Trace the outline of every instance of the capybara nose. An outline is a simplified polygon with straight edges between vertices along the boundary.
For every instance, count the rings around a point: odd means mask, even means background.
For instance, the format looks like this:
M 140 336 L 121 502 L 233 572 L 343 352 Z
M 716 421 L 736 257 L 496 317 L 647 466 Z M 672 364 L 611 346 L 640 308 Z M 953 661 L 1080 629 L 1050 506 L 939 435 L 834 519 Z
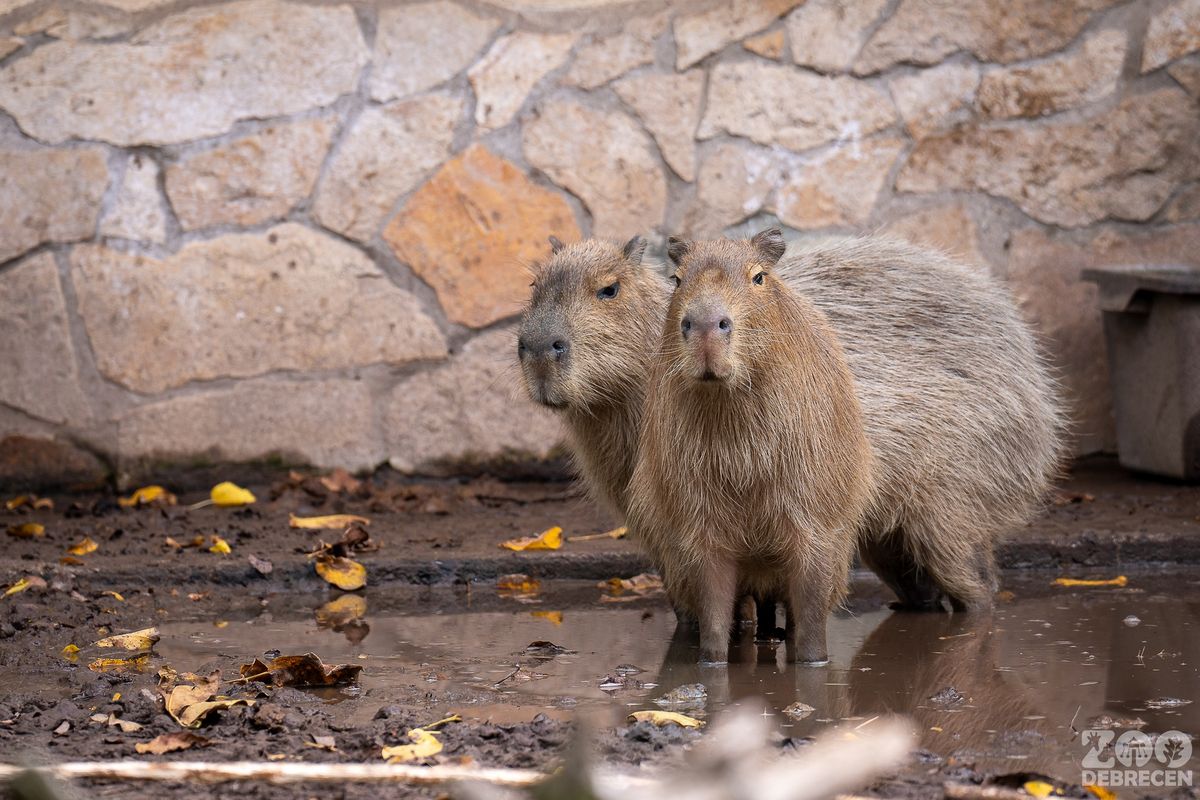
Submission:
M 728 313 L 723 308 L 705 308 L 686 314 L 681 323 L 681 330 L 684 340 L 688 339 L 693 335 L 698 335 L 702 337 L 713 335 L 729 336 L 733 328 L 733 323 Z
M 520 358 L 547 359 L 553 361 L 561 360 L 569 353 L 570 347 L 569 339 L 548 336 L 535 338 L 531 337 L 522 337 L 518 339 L 518 354 Z

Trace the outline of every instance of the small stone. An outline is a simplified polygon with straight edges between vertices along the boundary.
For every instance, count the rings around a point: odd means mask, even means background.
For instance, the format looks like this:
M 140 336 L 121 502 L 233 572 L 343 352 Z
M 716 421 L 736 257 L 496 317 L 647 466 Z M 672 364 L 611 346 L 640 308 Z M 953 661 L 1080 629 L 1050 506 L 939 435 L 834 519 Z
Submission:
M 1071 52 L 1029 66 L 992 69 L 985 71 L 978 92 L 978 105 L 983 114 L 993 118 L 1038 117 L 1095 101 L 1116 91 L 1125 57 L 1127 35 L 1123 30 L 1103 30 L 1086 39 L 1082 45 Z
M 260 379 L 239 382 L 230 388 L 184 395 L 137 407 L 117 420 L 117 447 L 125 470 L 135 470 L 138 462 L 187 462 L 199 456 L 218 461 L 249 461 L 278 456 L 287 461 L 305 463 L 322 468 L 373 469 L 386 458 L 378 438 L 371 393 L 365 382 L 352 380 L 284 380 Z
M 399 199 L 414 188 L 436 167 L 449 156 L 455 125 L 462 115 L 464 104 L 461 98 L 440 94 L 431 94 L 364 110 L 345 137 L 318 189 L 312 215 L 325 227 L 359 241 L 367 241 L 376 234 Z
M 660 14 L 650 18 L 634 17 L 619 32 L 593 41 L 578 48 L 564 82 L 586 89 L 597 88 L 637 67 L 653 63 L 655 56 L 655 39 L 664 32 L 667 21 L 667 14 Z
M 0 106 L 15 117 L 23 130 L 41 140 L 57 144 L 72 138 L 101 140 L 120 145 L 162 145 L 219 135 L 241 119 L 279 116 L 327 105 L 344 93 L 353 92 L 368 56 L 353 9 L 347 5 L 317 6 L 270 0 L 242 0 L 221 5 L 196 7 L 169 16 L 137 32 L 126 42 L 54 42 L 40 47 L 0 71 Z
M 380 10 L 375 45 L 375 55 L 370 82 L 371 97 L 377 101 L 385 102 L 431 89 L 464 70 L 472 62 L 500 26 L 497 20 L 479 16 L 454 3 L 440 1 L 384 8 Z
M 98 148 L 75 148 L 62 150 L 40 149 L 0 149 L 0 264 L 45 242 L 69 242 L 91 237 L 95 231 L 109 177 L 105 154 Z
M 458 474 L 465 465 L 475 468 L 508 462 L 547 459 L 564 436 L 559 421 L 552 413 L 529 402 L 516 376 L 516 329 L 510 326 L 486 332 L 469 341 L 449 364 L 417 374 L 396 385 L 383 411 L 391 466 L 404 473 Z
M 1135 615 L 1127 615 L 1122 621 L 1125 626 L 1130 627 L 1137 627 L 1141 622 L 1140 618 Z
M 0 274 L 0 380 L 0 402 L 15 407 L 36 418 L 59 423 L 78 423 L 88 414 L 88 404 L 81 390 L 65 301 L 54 256 L 49 253 L 39 253 Z
M 68 734 L 71 729 L 70 721 L 64 720 L 52 731 L 55 736 L 64 736 Z
M 492 154 L 483 145 L 475 145 L 448 163 L 415 194 L 384 231 L 384 239 L 397 257 L 433 287 L 450 321 L 478 328 L 518 313 L 529 279 L 524 266 L 549 255 L 548 236 L 555 235 L 567 242 L 581 237 L 570 206 L 561 195 L 533 183 L 513 164 Z
M 703 70 L 693 70 L 682 74 L 645 73 L 623 79 L 615 87 L 617 94 L 635 110 L 655 139 L 667 163 L 684 180 L 690 182 L 695 179 L 695 132 L 699 123 L 704 80 Z
M 1008 281 L 1026 316 L 1042 334 L 1055 371 L 1063 385 L 1065 406 L 1071 409 L 1075 452 L 1114 451 L 1115 443 L 1105 345 L 1095 285 L 1080 279 L 1081 269 L 1089 267 L 1167 264 L 1188 264 L 1200 267 L 1200 223 L 1122 233 L 1106 229 L 1083 239 L 1065 235 L 1049 236 L 1038 229 L 1023 229 L 1013 233 L 1009 245 Z
M 804 0 L 731 0 L 704 12 L 676 18 L 674 24 L 676 47 L 677 68 L 681 71 L 730 44 L 765 28 Z
M 1168 67 L 1168 74 L 1182 86 L 1194 97 L 1200 99 L 1200 55 L 1193 55 L 1180 60 Z
M 711 75 L 706 113 L 700 126 L 699 137 L 704 140 L 721 133 L 747 137 L 760 144 L 777 144 L 792 150 L 802 150 L 836 140 L 861 137 L 891 125 L 895 120 L 895 112 L 889 97 L 877 88 L 848 77 L 822 77 L 781 65 L 749 61 L 718 64 Z
M 166 214 L 158 187 L 159 165 L 152 159 L 142 154 L 133 154 L 127 160 L 124 174 L 113 205 L 102 221 L 99 230 L 100 235 L 161 244 L 166 241 Z
M 440 332 L 410 293 L 396 287 L 363 252 L 341 241 L 290 222 L 261 233 L 234 234 L 189 243 L 162 260 L 91 245 L 76 246 L 71 255 L 79 309 L 101 373 L 135 391 L 151 394 L 193 381 L 256 375 L 271 371 L 329 369 L 378 363 L 399 364 L 446 355 L 446 345 Z M 114 309 L 121 309 L 120 325 L 113 322 Z
M 970 63 L 950 63 L 891 79 L 889 87 L 907 129 L 914 139 L 920 139 L 972 117 L 980 75 L 978 67 Z
M 93 454 L 70 443 L 55 439 L 16 434 L 0 438 L 0 486 L 13 491 L 82 486 L 93 487 L 102 485 L 108 470 Z
M 1194 184 L 1180 191 L 1169 203 L 1164 213 L 1165 221 L 1176 222 L 1200 219 L 1200 184 Z
M 553 181 L 579 196 L 593 215 L 593 236 L 622 239 L 661 226 L 666 206 L 666 180 L 650 140 L 629 116 L 619 112 L 598 110 L 573 101 L 564 100 L 544 103 L 524 127 L 523 152 L 529 162 L 546 173 Z
M 868 30 L 887 6 L 887 0 L 810 0 L 791 13 L 787 19 L 787 28 L 793 60 L 798 64 L 812 67 L 823 72 L 844 72 L 850 68 L 863 45 Z
M 987 261 L 978 247 L 977 226 L 967 209 L 957 204 L 948 204 L 918 210 L 902 217 L 887 225 L 884 231 L 917 245 L 935 249 L 975 265 L 986 265 Z
M 484 57 L 469 70 L 468 77 L 477 97 L 476 110 L 476 121 L 481 127 L 493 129 L 502 127 L 512 120 L 535 85 L 547 74 L 558 68 L 565 60 L 578 37 L 573 34 L 541 34 L 518 32 L 506 36 L 495 42 Z
M 812 706 L 801 702 L 795 702 L 782 709 L 782 713 L 796 720 L 804 719 L 814 713 L 816 709 Z
M 863 49 L 854 67 L 856 74 L 871 74 L 901 63 L 931 65 L 962 49 L 987 62 L 1008 63 L 1029 59 L 1056 51 L 1072 40 L 1086 24 L 1094 12 L 1115 4 L 1121 0 L 1011 0 L 1005 4 L 990 0 L 962 0 L 952 4 L 932 3 L 927 0 L 901 0 L 900 4 L 887 21 L 875 31 Z
M 693 238 L 713 238 L 722 235 L 725 228 L 736 224 L 759 212 L 765 205 L 774 187 L 781 177 L 781 169 L 768 152 L 759 149 L 731 142 L 723 142 L 709 150 L 698 171 L 696 203 L 686 216 L 682 233 Z
M 272 125 L 256 132 L 183 157 L 166 170 L 166 190 L 183 230 L 195 230 L 223 224 L 251 226 L 283 217 L 302 200 L 311 194 L 322 162 L 329 148 L 336 125 L 333 119 L 318 118 Z
M 1009 199 L 1038 221 L 1065 226 L 1083 226 L 1107 217 L 1137 221 L 1147 220 L 1161 208 L 1180 182 L 1200 175 L 1200 116 L 1195 101 L 1178 89 L 1166 88 L 1125 98 L 1115 109 L 1096 111 L 1088 118 L 1034 128 L 1001 126 L 961 128 L 919 141 L 897 178 L 896 189 L 908 192 L 979 191 Z
M 901 139 L 879 138 L 835 147 L 810 158 L 803 159 L 788 171 L 788 177 L 776 193 L 775 210 L 780 220 L 791 227 L 801 229 L 864 224 L 869 217 L 892 167 L 905 145 Z
M 683 708 L 702 708 L 707 704 L 708 696 L 706 687 L 701 683 L 682 685 L 653 700 L 655 704 L 661 707 L 672 709 Z
M 1200 0 L 1175 0 L 1158 9 L 1151 18 L 1144 40 L 1141 70 L 1147 73 L 1179 57 L 1200 49 Z
M 767 59 L 778 61 L 783 53 L 786 44 L 785 39 L 785 32 L 783 28 L 776 28 L 772 30 L 757 36 L 750 37 L 742 42 L 743 47 L 748 51 Z

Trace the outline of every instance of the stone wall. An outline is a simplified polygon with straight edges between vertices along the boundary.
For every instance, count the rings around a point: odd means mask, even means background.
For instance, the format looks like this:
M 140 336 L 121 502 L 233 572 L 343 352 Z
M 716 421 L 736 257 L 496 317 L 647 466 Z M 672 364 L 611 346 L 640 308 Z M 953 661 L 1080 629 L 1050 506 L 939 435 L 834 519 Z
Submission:
M 10 436 L 1 464 L 63 461 L 80 471 L 92 452 L 123 471 L 156 462 L 282 457 L 322 465 L 432 472 L 551 453 L 561 435 L 554 419 L 522 400 L 513 363 L 513 322 L 528 288 L 527 264 L 547 254 L 546 237 L 737 233 L 778 221 L 796 237 L 881 229 L 956 252 L 1007 280 L 1044 336 L 1072 403 L 1079 451 L 1113 446 L 1107 377 L 1093 290 L 1077 278 L 1085 265 L 1153 261 L 1200 263 L 1200 0 L 736 0 L 729 2 L 574 0 L 439 0 L 421 3 L 146 0 L 0 0 L 0 436 Z

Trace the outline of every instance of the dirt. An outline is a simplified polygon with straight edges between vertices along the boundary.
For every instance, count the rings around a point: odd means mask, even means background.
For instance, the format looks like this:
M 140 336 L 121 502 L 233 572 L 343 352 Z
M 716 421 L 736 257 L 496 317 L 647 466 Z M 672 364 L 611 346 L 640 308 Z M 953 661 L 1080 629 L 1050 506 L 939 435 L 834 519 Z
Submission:
M 416 483 L 385 475 L 333 492 L 315 476 L 277 476 L 250 485 L 259 501 L 245 508 L 188 508 L 208 496 L 200 488 L 179 492 L 177 505 L 123 509 L 112 492 L 55 494 L 53 509 L 0 511 L 0 530 L 33 521 L 45 526 L 44 536 L 27 539 L 3 535 L 0 588 L 32 577 L 33 587 L 0 600 L 0 753 L 22 763 L 139 758 L 194 760 L 272 759 L 380 763 L 380 747 L 404 743 L 406 731 L 459 712 L 464 720 L 442 727 L 443 751 L 429 761 L 549 770 L 559 763 L 580 714 L 599 715 L 594 749 L 600 762 L 619 768 L 676 764 L 699 732 L 624 723 L 624 716 L 674 688 L 702 682 L 708 689 L 701 717 L 761 696 L 778 722 L 771 746 L 790 753 L 831 725 L 860 725 L 882 710 L 906 713 L 924 730 L 908 769 L 868 790 L 885 798 L 940 797 L 944 780 L 976 782 L 1027 769 L 1078 782 L 1076 727 L 1104 715 L 1197 733 L 1196 704 L 1156 710 L 1145 705 L 1151 697 L 1193 699 L 1200 690 L 1195 630 L 1200 571 L 1180 566 L 1200 562 L 1200 489 L 1131 478 L 1106 461 L 1079 467 L 1045 515 L 1006 544 L 1004 588 L 995 618 L 893 615 L 882 587 L 859 574 L 849 608 L 830 621 L 833 665 L 805 673 L 782 663 L 777 644 L 742 638 L 726 673 L 706 672 L 695 665 L 694 640 L 674 634 L 674 619 L 661 595 L 615 597 L 596 580 L 638 574 L 646 564 L 629 540 L 568 541 L 561 551 L 517 554 L 500 549 L 499 542 L 561 525 L 568 536 L 606 531 L 614 524 L 567 483 L 508 483 L 489 479 Z M 211 745 L 159 756 L 137 756 L 133 745 L 181 728 L 163 709 L 158 688 L 160 667 L 235 678 L 239 667 L 272 648 L 365 667 L 357 685 L 318 690 L 226 683 L 223 692 L 255 702 L 216 713 L 198 731 Z M 342 594 L 315 575 L 308 551 L 342 533 L 289 528 L 287 515 L 366 515 L 373 550 L 353 554 L 369 575 L 360 612 L 341 619 L 327 610 Z M 154 625 L 163 633 L 144 669 L 92 670 L 95 639 Z M 380 793 L 370 785 L 277 787 L 240 782 L 215 787 L 212 796 L 365 798 Z M 79 787 L 88 795 L 186 797 L 191 787 L 92 781 Z M 1055 574 L 1114 576 L 1118 569 L 1131 575 L 1129 586 L 1066 591 L 1049 586 Z M 544 578 L 536 592 L 497 591 L 495 577 L 513 571 Z M 817 707 L 810 717 L 795 721 L 780 712 L 795 700 Z M 109 714 L 144 727 L 128 733 L 89 718 Z M 88 536 L 100 546 L 86 555 L 70 556 L 66 550 Z M 388 789 L 391 796 L 437 797 L 439 790 Z M 568 652 L 526 650 L 538 640 L 551 640 Z M 1145 572 L 1147 564 L 1174 560 L 1172 573 Z M 229 543 L 229 555 L 208 551 L 215 535 Z M 83 648 L 73 659 L 62 653 L 68 643 Z M 313 745 L 334 740 L 334 751 Z

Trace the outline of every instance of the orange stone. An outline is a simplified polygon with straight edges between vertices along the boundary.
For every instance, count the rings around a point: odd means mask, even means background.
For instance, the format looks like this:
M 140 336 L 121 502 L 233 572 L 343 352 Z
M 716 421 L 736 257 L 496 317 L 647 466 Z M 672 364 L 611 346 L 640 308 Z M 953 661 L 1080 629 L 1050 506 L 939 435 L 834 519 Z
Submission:
M 562 195 L 533 183 L 516 165 L 495 155 L 480 145 L 474 145 L 447 163 L 414 194 L 382 234 L 392 251 L 434 289 L 450 321 L 477 328 L 519 313 L 531 278 L 525 266 L 550 254 L 548 237 L 554 235 L 566 243 L 580 239 L 580 232 L 570 207 Z

